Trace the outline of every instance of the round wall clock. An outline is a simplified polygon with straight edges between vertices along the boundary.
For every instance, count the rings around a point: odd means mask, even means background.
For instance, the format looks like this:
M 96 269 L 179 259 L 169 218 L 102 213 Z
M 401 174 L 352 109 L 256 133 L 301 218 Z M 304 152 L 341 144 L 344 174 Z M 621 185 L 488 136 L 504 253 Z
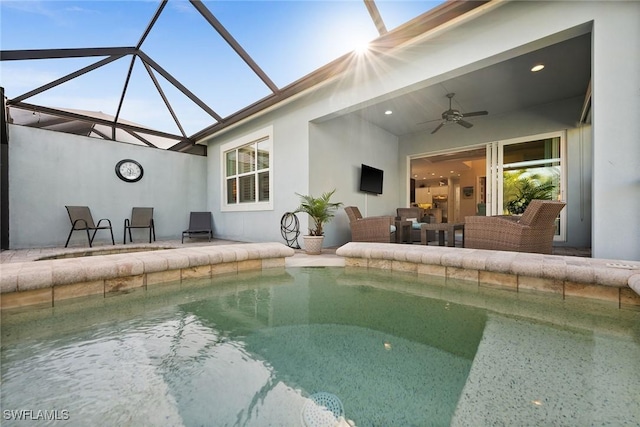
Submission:
M 117 176 L 122 180 L 126 182 L 137 182 L 142 178 L 143 174 L 143 169 L 140 163 L 134 160 L 130 159 L 123 159 L 116 164 L 115 171 Z

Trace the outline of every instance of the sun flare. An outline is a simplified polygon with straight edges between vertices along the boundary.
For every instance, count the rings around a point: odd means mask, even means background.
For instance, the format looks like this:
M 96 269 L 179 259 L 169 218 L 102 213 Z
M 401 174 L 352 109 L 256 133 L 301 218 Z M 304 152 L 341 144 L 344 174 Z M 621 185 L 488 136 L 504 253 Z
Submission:
M 362 55 L 368 52 L 369 48 L 369 42 L 367 41 L 359 40 L 354 42 L 354 52 L 359 55 Z

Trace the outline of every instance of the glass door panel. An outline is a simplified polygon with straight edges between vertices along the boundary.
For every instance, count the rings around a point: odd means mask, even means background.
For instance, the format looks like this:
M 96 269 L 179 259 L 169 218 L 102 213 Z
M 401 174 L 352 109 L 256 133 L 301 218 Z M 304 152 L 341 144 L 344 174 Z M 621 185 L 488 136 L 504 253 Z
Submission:
M 498 143 L 498 152 L 493 167 L 496 172 L 497 207 L 492 214 L 515 215 L 521 215 L 531 200 L 535 199 L 562 200 L 564 181 L 562 136 L 553 136 L 545 138 L 527 141 L 502 142 Z M 564 239 L 564 212 L 557 219 L 556 236 L 560 239 Z
M 523 213 L 525 208 L 532 199 L 552 199 L 557 200 L 560 193 L 560 138 L 550 138 L 543 140 L 505 145 L 503 149 L 503 201 L 502 206 L 504 214 L 511 214 L 518 215 Z

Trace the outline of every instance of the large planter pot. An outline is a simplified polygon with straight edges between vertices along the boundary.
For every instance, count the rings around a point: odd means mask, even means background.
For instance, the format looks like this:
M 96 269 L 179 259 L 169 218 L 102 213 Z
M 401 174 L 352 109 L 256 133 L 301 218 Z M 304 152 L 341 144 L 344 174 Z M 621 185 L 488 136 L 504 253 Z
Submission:
M 308 254 L 321 254 L 324 236 L 314 236 L 305 235 L 303 238 L 305 252 Z

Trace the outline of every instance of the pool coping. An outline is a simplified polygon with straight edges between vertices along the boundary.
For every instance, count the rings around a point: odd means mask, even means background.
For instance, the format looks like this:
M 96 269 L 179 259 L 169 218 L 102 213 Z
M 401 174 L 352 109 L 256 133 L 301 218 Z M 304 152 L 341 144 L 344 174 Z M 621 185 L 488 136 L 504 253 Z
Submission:
M 133 248 L 135 252 L 109 254 L 0 264 L 0 309 L 5 309 L 36 305 L 52 306 L 63 300 L 89 296 L 107 296 L 132 290 L 190 278 L 205 278 L 227 273 L 285 267 L 285 258 L 294 256 L 296 250 L 276 242 L 261 243 L 240 243 L 182 248 Z M 335 253 L 343 261 L 345 266 L 386 269 L 472 281 L 482 286 L 521 292 L 540 292 L 559 295 L 563 298 L 585 298 L 607 302 L 620 308 L 640 309 L 640 262 L 598 259 L 579 257 L 430 246 L 351 242 L 338 248 Z M 86 250 L 71 251 L 83 254 Z
M 337 255 L 345 258 L 345 266 L 383 269 L 417 273 L 471 281 L 484 286 L 520 292 L 540 292 L 559 295 L 564 299 L 579 298 L 593 299 L 610 303 L 618 308 L 640 310 L 640 262 L 635 261 L 599 259 L 567 256 L 448 247 L 379 243 L 349 242 L 335 251 Z
M 112 254 L 0 264 L 0 310 L 30 306 L 53 306 L 58 302 L 75 298 L 93 296 L 108 296 L 133 290 L 190 278 L 204 278 L 244 271 L 285 267 L 285 258 L 294 256 L 295 250 L 281 243 L 267 242 L 192 247 L 173 249 L 158 249 Z

